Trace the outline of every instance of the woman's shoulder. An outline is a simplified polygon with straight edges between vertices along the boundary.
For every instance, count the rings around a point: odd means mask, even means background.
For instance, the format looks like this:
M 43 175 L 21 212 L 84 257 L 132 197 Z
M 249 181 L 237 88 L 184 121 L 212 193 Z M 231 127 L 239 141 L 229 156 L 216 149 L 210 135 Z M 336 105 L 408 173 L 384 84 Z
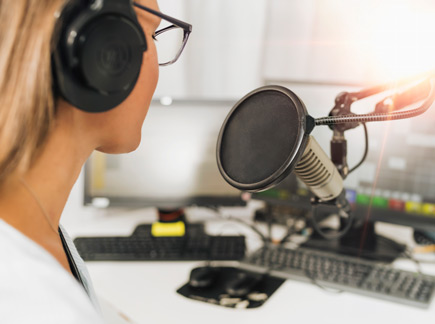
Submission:
M 0 219 L 0 261 L 2 265 L 0 269 L 0 318 L 6 319 L 5 323 L 22 323 L 26 322 L 39 323 L 100 323 L 101 319 L 93 307 L 86 293 L 76 280 L 69 275 L 47 251 Z
M 18 276 L 23 272 L 27 274 L 30 277 L 42 271 L 43 273 L 50 272 L 57 273 L 62 269 L 60 265 L 51 254 L 38 244 L 28 237 L 1 219 L 0 220 L 0 262 L 8 266 L 0 267 L 0 273 L 11 276 L 12 278 Z M 0 280 L 5 279 L 5 277 L 0 277 Z

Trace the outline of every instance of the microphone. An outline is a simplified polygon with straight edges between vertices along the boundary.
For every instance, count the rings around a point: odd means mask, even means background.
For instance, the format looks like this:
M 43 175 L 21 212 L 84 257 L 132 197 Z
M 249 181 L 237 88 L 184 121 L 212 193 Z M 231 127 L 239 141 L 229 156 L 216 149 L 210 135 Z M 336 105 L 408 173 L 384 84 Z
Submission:
M 301 158 L 295 167 L 294 172 L 305 184 L 320 201 L 328 201 L 337 198 L 343 191 L 343 180 L 335 165 L 332 162 L 317 142 L 314 137 L 309 136 L 309 140 Z
M 219 170 L 225 180 L 234 187 L 242 191 L 257 192 L 266 190 L 276 185 L 293 171 L 321 201 L 327 201 L 338 197 L 343 190 L 343 181 L 337 169 L 314 138 L 309 135 L 314 126 L 314 119 L 309 116 L 303 103 L 298 96 L 288 89 L 280 86 L 264 86 L 249 93 L 236 103 L 226 118 L 219 133 L 217 147 L 217 162 Z
M 217 144 L 217 165 L 222 176 L 230 185 L 242 191 L 255 192 L 264 191 L 277 185 L 293 171 L 306 185 L 316 197 L 313 203 L 325 203 L 332 204 L 340 209 L 340 216 L 349 218 L 345 227 L 338 235 L 329 235 L 321 232 L 313 216 L 313 227 L 322 236 L 329 239 L 342 237 L 351 225 L 350 206 L 346 198 L 342 177 L 335 166 L 314 138 L 310 134 L 315 124 L 315 119 L 308 114 L 304 104 L 298 96 L 288 89 L 280 86 L 273 85 L 261 87 L 249 93 L 237 102 L 225 119 L 219 134 Z
M 384 91 L 391 88 L 391 84 L 377 86 L 354 93 L 345 93 L 338 97 L 337 114 L 315 119 L 308 114 L 304 104 L 298 96 L 288 89 L 280 86 L 264 86 L 250 92 L 237 102 L 226 118 L 219 133 L 216 152 L 218 169 L 225 180 L 234 187 L 242 191 L 255 192 L 264 191 L 277 185 L 293 171 L 306 185 L 316 197 L 312 201 L 314 207 L 318 203 L 334 205 L 339 208 L 339 217 L 348 217 L 347 225 L 336 235 L 329 235 L 322 232 L 316 222 L 313 214 L 313 228 L 326 239 L 339 238 L 350 229 L 353 217 L 349 203 L 346 198 L 342 177 L 334 164 L 310 134 L 313 128 L 318 125 L 334 125 L 335 131 L 343 136 L 344 131 L 362 123 L 378 121 L 394 120 L 415 117 L 425 112 L 435 100 L 435 71 L 399 82 L 401 84 L 423 78 L 427 80 L 408 90 L 392 97 L 396 110 L 427 97 L 419 107 L 402 112 L 377 112 L 359 115 L 351 113 L 350 106 L 353 102 Z M 378 103 L 378 110 L 383 110 L 388 101 Z M 343 156 L 341 160 L 345 159 L 346 150 L 341 150 Z M 341 128 L 335 125 L 346 125 Z

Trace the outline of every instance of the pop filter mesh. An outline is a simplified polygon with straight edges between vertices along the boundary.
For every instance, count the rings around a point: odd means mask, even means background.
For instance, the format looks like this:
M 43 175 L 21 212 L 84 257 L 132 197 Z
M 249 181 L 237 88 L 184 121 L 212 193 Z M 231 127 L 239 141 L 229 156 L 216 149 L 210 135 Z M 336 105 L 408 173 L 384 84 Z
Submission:
M 300 121 L 303 116 L 299 116 L 298 110 L 293 102 L 287 95 L 275 90 L 267 90 L 253 94 L 241 102 L 232 112 L 228 118 L 221 134 L 221 143 L 219 156 L 223 171 L 233 180 L 242 184 L 253 184 L 266 179 L 288 164 L 295 150 L 299 149 L 298 145 L 299 135 L 301 131 Z

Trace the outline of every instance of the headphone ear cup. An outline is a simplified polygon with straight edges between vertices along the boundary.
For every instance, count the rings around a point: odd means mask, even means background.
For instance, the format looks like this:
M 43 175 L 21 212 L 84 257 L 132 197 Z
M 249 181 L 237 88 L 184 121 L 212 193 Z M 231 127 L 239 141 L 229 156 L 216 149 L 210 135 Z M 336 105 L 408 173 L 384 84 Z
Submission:
M 80 36 L 79 43 L 79 48 L 80 72 L 88 86 L 103 94 L 107 94 L 123 92 L 130 88 L 136 82 L 142 62 L 143 52 L 140 42 L 140 35 L 138 35 L 137 30 L 128 20 L 118 18 L 111 16 L 107 16 L 101 18 L 96 21 Z
M 133 89 L 139 76 L 144 52 L 147 48 L 146 39 L 142 28 L 138 21 L 130 0 L 106 0 L 101 2 L 101 6 L 84 5 L 81 1 L 71 2 L 64 10 L 59 21 L 60 25 L 59 39 L 52 56 L 53 77 L 55 91 L 71 104 L 80 109 L 87 112 L 103 112 L 114 108 L 127 98 Z

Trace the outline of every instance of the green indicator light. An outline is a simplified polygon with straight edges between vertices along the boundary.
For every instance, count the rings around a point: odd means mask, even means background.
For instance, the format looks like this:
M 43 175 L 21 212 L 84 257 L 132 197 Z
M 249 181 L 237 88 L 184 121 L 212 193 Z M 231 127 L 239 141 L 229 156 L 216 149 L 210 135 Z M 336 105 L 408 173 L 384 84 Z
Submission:
M 370 203 L 370 196 L 368 195 L 361 194 L 357 194 L 356 199 L 356 203 L 362 205 L 369 205 Z
M 278 190 L 270 189 L 269 190 L 257 193 L 259 196 L 273 198 L 280 198 L 280 192 Z
M 381 197 L 373 197 L 373 201 L 372 202 L 373 206 L 381 208 L 388 208 L 388 199 Z

